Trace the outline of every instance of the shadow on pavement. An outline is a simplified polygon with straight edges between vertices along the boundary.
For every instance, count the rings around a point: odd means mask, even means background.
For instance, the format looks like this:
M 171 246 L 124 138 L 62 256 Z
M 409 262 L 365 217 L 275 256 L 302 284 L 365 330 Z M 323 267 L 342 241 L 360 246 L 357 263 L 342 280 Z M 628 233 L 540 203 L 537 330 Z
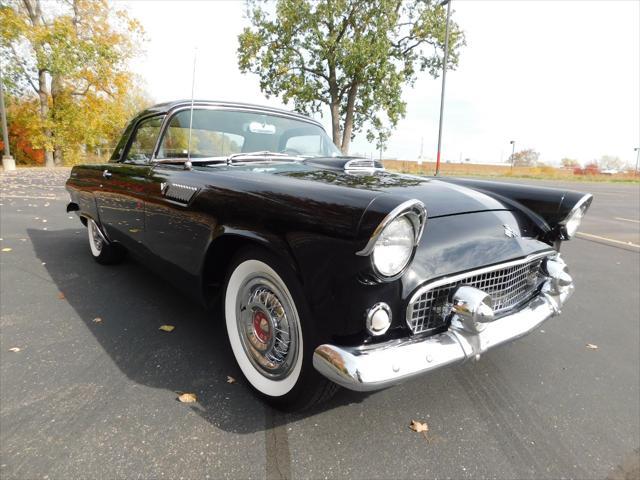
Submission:
M 238 433 L 248 433 L 270 429 L 343 405 L 361 401 L 365 396 L 345 390 L 339 391 L 333 399 L 317 408 L 298 414 L 284 414 L 270 408 L 253 395 L 236 364 L 229 346 L 221 313 L 208 311 L 167 282 L 134 261 L 128 260 L 117 266 L 101 266 L 91 258 L 85 232 L 78 233 L 74 229 L 51 231 L 27 229 L 37 257 L 42 261 L 59 290 L 119 369 L 131 380 L 145 386 L 179 392 L 183 391 L 196 392 L 199 402 L 190 407 L 207 421 L 226 431 Z M 175 330 L 170 333 L 160 331 L 159 327 L 164 324 L 175 325 Z M 237 384 L 227 384 L 227 375 L 237 378 Z M 93 322 L 96 317 L 103 319 L 100 323 Z

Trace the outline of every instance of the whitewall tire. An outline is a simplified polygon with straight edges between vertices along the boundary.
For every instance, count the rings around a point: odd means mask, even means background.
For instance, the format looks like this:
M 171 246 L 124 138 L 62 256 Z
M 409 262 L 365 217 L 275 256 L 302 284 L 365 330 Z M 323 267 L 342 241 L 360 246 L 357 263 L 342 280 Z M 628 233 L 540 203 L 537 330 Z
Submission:
M 108 242 L 97 223 L 92 218 L 87 218 L 87 227 L 90 250 L 92 256 L 97 262 L 105 265 L 119 263 L 124 256 L 125 252 L 123 248 L 116 244 Z
M 259 260 L 249 259 L 236 266 L 228 280 L 224 302 L 226 325 L 230 343 L 237 362 L 244 375 L 254 388 L 268 397 L 280 397 L 290 392 L 296 384 L 300 376 L 303 359 L 303 334 L 294 300 L 282 278 L 267 264 Z
M 242 248 L 233 258 L 228 269 L 223 297 L 223 306 L 228 336 L 235 359 L 244 376 L 257 395 L 274 407 L 286 411 L 300 411 L 326 400 L 339 388 L 316 371 L 312 361 L 314 349 L 323 342 L 317 333 L 300 280 L 287 260 L 257 246 Z

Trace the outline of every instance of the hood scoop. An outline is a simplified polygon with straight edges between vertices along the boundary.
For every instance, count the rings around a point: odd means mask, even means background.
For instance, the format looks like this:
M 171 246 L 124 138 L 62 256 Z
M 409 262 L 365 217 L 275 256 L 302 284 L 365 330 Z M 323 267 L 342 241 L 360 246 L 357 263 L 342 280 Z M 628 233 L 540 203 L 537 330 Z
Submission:
M 360 172 L 364 171 L 368 172 L 379 171 L 384 171 L 385 169 L 383 165 L 380 161 L 365 159 L 356 159 L 347 161 L 343 167 L 346 172 Z
M 306 160 L 305 163 L 319 167 L 340 170 L 349 173 L 370 173 L 378 171 L 384 171 L 385 169 L 381 161 L 364 158 L 354 157 L 324 157 L 322 158 L 318 158 Z

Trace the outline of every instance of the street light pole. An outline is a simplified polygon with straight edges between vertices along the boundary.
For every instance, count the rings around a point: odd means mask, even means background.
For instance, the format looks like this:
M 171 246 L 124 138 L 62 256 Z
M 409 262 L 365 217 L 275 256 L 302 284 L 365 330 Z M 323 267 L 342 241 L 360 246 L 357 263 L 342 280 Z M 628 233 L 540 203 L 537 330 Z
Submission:
M 637 156 L 636 163 L 635 174 L 638 175 L 639 173 L 640 154 L 640 147 L 633 148 L 635 149 L 633 150 L 637 152 Z
M 512 146 L 511 165 L 511 169 L 513 169 L 515 158 L 515 140 L 511 140 L 510 143 Z
M 3 134 L 4 154 L 2 158 L 2 164 L 5 171 L 11 171 L 16 169 L 14 160 L 11 156 L 8 135 L 8 131 L 4 100 L 4 88 L 2 78 L 2 71 L 0 65 L 0 118 Z
M 443 116 L 444 102 L 446 79 L 446 75 L 448 59 L 449 28 L 451 5 L 451 0 L 444 0 L 439 4 L 442 6 L 447 5 L 447 12 L 445 32 L 445 38 L 442 81 L 441 96 L 439 121 L 438 144 L 437 151 L 436 170 L 435 175 L 439 175 L 441 156 L 441 142 L 442 136 Z

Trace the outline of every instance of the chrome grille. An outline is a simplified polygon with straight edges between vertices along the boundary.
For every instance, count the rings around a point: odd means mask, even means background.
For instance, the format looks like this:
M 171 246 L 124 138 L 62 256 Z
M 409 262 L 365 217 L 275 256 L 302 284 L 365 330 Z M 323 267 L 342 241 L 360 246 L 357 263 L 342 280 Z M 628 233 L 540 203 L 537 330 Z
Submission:
M 407 309 L 407 322 L 413 333 L 416 334 L 446 326 L 451 308 L 451 298 L 457 287 L 463 285 L 475 287 L 489 294 L 493 300 L 494 312 L 497 317 L 507 312 L 530 298 L 540 285 L 543 278 L 541 274 L 541 265 L 547 253 L 504 264 L 486 268 L 434 282 L 423 287 L 412 297 Z

